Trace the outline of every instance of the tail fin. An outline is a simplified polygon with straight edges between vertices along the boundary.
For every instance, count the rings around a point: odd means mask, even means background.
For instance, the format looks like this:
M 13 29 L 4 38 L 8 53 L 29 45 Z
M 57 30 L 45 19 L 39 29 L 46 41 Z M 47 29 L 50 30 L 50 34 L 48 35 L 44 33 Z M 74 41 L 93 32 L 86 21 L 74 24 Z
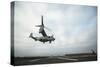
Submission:
M 32 37 L 33 33 L 30 33 L 29 37 Z
M 37 38 L 33 37 L 33 32 L 32 34 L 31 32 L 29 37 L 35 40 L 36 42 L 37 40 Z

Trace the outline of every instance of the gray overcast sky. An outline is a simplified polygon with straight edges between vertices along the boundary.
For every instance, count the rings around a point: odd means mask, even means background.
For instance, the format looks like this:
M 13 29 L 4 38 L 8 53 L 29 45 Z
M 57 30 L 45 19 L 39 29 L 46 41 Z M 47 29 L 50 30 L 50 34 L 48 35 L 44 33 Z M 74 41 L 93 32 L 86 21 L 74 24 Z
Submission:
M 15 32 L 14 37 L 15 35 L 14 51 L 15 49 L 15 56 L 19 57 L 32 56 L 52 56 L 63 55 L 71 53 L 80 53 L 91 52 L 91 48 L 92 49 L 96 51 L 97 47 L 97 28 L 96 30 L 97 24 L 97 7 L 95 6 L 90 6 L 76 5 L 58 4 L 39 3 L 25 2 L 15 2 L 15 11 L 14 18 L 15 26 L 14 28 Z M 37 25 L 41 24 L 41 15 L 43 15 L 44 22 L 45 26 L 49 27 L 52 31 L 56 40 L 50 44 L 48 42 L 44 44 L 38 41 L 37 42 L 30 38 L 29 39 L 29 35 L 32 31 L 34 37 L 35 36 L 40 36 L 42 35 L 38 33 L 38 29 L 40 29 L 34 26 Z M 46 31 L 48 35 L 52 35 L 51 32 L 46 30 Z

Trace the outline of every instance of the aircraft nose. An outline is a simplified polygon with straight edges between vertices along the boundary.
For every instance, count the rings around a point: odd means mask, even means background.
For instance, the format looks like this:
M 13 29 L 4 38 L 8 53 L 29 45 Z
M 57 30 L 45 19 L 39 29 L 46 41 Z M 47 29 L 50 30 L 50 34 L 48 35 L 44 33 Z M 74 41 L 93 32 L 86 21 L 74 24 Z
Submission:
M 55 38 L 52 39 L 55 40 Z

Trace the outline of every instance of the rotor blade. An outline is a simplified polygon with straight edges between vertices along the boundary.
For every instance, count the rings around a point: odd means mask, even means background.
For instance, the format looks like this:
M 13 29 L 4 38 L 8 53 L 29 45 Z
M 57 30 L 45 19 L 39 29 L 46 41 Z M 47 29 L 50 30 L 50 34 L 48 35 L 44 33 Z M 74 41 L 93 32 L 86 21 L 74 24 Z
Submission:
M 50 29 L 49 28 L 45 26 L 44 28 L 50 31 L 52 30 Z
M 43 25 L 36 25 L 36 27 L 41 27 Z
M 40 25 L 44 26 L 43 21 L 43 15 L 42 17 L 42 24 Z

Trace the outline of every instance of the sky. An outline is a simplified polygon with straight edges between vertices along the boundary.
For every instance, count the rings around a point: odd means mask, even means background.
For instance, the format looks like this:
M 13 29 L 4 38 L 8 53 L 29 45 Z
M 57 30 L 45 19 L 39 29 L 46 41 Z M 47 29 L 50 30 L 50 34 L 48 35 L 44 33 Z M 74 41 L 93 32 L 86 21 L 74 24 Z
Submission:
M 14 53 L 15 51 L 14 56 L 18 57 L 41 56 L 61 56 L 66 54 L 79 53 L 90 53 L 92 49 L 93 50 L 96 52 L 97 52 L 97 7 L 95 6 L 80 5 L 62 4 L 46 3 L 42 3 L 24 2 L 18 2 L 16 1 L 14 6 L 15 10 L 14 15 Z M 51 29 L 50 31 L 49 31 L 45 29 L 47 35 L 51 35 L 53 34 L 55 38 L 55 41 L 50 44 L 47 41 L 44 45 L 43 43 L 38 41 L 34 41 L 33 39 L 29 38 L 30 33 L 33 33 L 33 36 L 38 37 L 43 36 L 37 32 L 39 32 L 39 28 L 34 26 L 36 25 L 40 25 L 41 23 L 41 16 L 43 16 L 43 21 L 45 26 Z

